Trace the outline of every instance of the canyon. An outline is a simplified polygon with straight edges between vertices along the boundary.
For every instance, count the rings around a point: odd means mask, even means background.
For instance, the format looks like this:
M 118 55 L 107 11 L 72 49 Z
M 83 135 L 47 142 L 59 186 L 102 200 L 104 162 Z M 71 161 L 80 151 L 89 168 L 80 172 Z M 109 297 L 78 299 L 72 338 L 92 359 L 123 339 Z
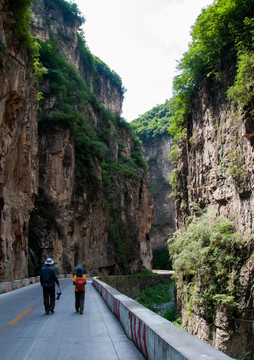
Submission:
M 185 121 L 186 132 L 178 143 L 179 151 L 174 166 L 167 160 L 172 147 L 172 137 L 166 133 L 142 144 L 144 156 L 150 168 L 147 172 L 140 144 L 132 134 L 131 128 L 121 117 L 124 90 L 118 76 L 90 52 L 79 30 L 82 20 L 74 5 L 58 0 L 37 0 L 33 3 L 29 31 L 36 41 L 38 55 L 25 42 L 32 38 L 20 32 L 15 3 L 11 0 L 0 0 L 0 212 L 0 281 L 11 281 L 39 274 L 40 268 L 47 257 L 52 257 L 59 273 L 71 273 L 78 264 L 90 275 L 107 275 L 132 274 L 152 267 L 152 249 L 165 247 L 168 238 L 184 230 L 197 215 L 196 209 L 212 208 L 217 217 L 230 220 L 246 241 L 239 246 L 236 261 L 239 266 L 231 276 L 237 300 L 234 310 L 222 302 L 218 305 L 211 324 L 199 303 L 194 301 L 198 296 L 204 279 L 200 278 L 192 289 L 192 276 L 188 280 L 176 276 L 176 298 L 183 326 L 191 333 L 230 355 L 253 354 L 253 311 L 254 251 L 253 245 L 254 225 L 253 215 L 254 201 L 254 150 L 253 107 L 246 111 L 226 96 L 227 89 L 232 80 L 225 77 L 214 82 L 209 77 L 200 79 L 192 95 Z M 169 184 L 169 178 L 173 173 L 176 181 L 174 190 Z M 40 77 L 36 78 L 35 63 L 42 73 Z

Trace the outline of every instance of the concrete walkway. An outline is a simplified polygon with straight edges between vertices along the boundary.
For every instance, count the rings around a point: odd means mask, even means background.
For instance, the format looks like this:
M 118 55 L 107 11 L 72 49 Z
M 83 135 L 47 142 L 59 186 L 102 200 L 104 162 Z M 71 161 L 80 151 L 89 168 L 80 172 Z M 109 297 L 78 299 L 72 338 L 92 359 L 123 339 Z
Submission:
M 111 312 L 99 294 L 92 285 L 91 281 L 87 284 L 86 289 L 85 311 L 83 316 L 75 312 L 74 301 L 74 290 L 71 279 L 62 279 L 61 281 L 63 293 L 59 301 L 56 301 L 55 314 L 45 315 L 42 297 L 42 290 L 39 283 L 0 295 L 0 338 L 1 360 L 12 360 L 16 359 L 29 360 L 43 360 L 48 358 L 56 360 L 82 360 L 140 360 L 144 358 L 131 340 L 128 339 L 121 325 L 117 319 Z

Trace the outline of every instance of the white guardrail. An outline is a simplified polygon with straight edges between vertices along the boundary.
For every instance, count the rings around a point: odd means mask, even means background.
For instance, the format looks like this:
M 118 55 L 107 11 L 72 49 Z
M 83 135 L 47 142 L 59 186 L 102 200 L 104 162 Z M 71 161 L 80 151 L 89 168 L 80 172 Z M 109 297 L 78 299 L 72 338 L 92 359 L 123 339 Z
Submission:
M 101 295 L 108 306 L 118 319 L 123 327 L 129 339 L 133 341 L 145 357 L 150 360 L 233 360 L 229 356 L 217 350 L 211 346 L 180 328 L 176 326 L 167 320 L 146 308 L 132 299 L 124 295 L 105 283 L 96 278 L 93 278 L 93 284 Z

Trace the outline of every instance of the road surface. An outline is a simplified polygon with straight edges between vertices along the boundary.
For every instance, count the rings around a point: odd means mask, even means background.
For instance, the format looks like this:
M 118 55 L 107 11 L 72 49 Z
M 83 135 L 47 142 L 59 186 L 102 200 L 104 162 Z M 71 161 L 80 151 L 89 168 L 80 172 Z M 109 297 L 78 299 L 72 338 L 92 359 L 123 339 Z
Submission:
M 143 360 L 144 358 L 132 341 L 127 338 L 119 322 L 111 312 L 89 279 L 86 288 L 85 308 L 83 316 L 76 312 L 74 302 L 74 287 L 71 279 L 60 279 L 62 294 L 60 300 L 56 301 L 55 314 L 45 315 L 42 294 L 42 289 L 39 283 L 19 289 L 0 295 L 0 360 L 43 360 L 47 359 L 58 360 Z

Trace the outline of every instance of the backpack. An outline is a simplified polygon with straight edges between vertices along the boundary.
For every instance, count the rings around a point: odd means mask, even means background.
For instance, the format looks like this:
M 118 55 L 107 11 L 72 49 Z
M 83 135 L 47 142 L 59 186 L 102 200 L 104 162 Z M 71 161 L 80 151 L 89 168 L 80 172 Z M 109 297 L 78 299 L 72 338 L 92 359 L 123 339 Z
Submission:
M 75 280 L 76 286 L 77 291 L 84 291 L 85 289 L 84 281 L 83 277 L 76 277 L 76 282 Z

